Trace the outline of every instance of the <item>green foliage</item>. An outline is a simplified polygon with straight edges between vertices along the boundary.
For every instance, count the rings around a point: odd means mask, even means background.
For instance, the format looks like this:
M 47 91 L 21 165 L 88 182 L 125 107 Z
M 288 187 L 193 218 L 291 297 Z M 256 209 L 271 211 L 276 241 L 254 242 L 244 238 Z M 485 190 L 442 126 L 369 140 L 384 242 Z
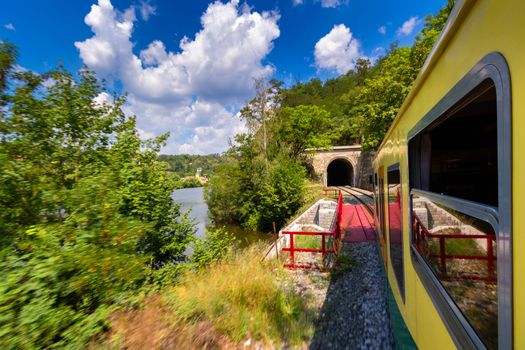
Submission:
M 219 228 L 206 232 L 206 236 L 202 239 L 195 239 L 191 247 L 193 252 L 191 256 L 192 265 L 199 269 L 206 267 L 212 264 L 220 262 L 227 254 L 231 252 L 235 238 L 233 234 L 229 232 L 224 228 Z
M 169 171 L 174 173 L 180 177 L 193 176 L 196 174 L 198 168 L 202 168 L 202 175 L 207 176 L 211 174 L 221 161 L 220 154 L 200 155 L 179 154 L 177 155 L 159 155 L 159 161 L 168 163 L 168 167 Z
M 231 148 L 224 157 L 228 160 L 218 167 L 208 183 L 205 194 L 206 200 L 209 206 L 211 218 L 217 223 L 237 223 L 248 229 L 270 231 L 274 221 L 278 227 L 301 206 L 302 202 L 305 177 L 305 171 L 299 162 L 284 155 L 265 161 L 261 152 L 255 144 L 254 135 L 237 135 L 238 145 Z
M 194 177 L 188 177 L 190 178 L 178 179 L 177 182 L 177 188 L 181 189 L 182 188 L 191 188 L 202 187 L 203 185 L 203 183 L 198 179 Z
M 8 78 L 15 63 L 18 53 L 16 47 L 8 42 L 0 40 L 0 107 L 4 106 L 6 101 L 5 100 L 6 97 L 4 93 L 8 86 Z M 0 116 L 2 112 L 0 109 Z
M 304 195 L 305 170 L 298 162 L 286 157 L 282 157 L 277 159 L 271 167 L 267 183 L 264 184 L 263 190 L 260 194 L 260 204 L 256 209 L 258 219 L 256 227 L 269 231 L 272 227 L 272 222 L 276 223 L 277 227 L 281 227 L 285 223 L 287 218 L 294 214 L 300 207 L 302 203 Z
M 360 142 L 365 150 L 377 148 L 398 112 L 411 87 L 440 33 L 455 3 L 451 0 L 438 14 L 426 17 L 424 29 L 418 34 L 412 47 L 398 47 L 394 44 L 384 57 L 379 58 L 375 65 L 365 59 L 358 59 L 353 69 L 339 77 L 322 82 L 317 77 L 306 83 L 299 82 L 288 89 L 282 90 L 281 107 L 297 107 L 301 105 L 309 105 L 321 107 L 329 113 L 327 124 L 332 126 L 332 130 L 327 135 L 331 140 L 331 145 L 341 145 Z
M 144 143 L 138 137 L 134 119 L 125 116 L 121 108 L 126 101 L 116 95 L 114 105 L 98 104 L 95 99 L 103 90 L 91 72 L 81 71 L 77 80 L 62 68 L 43 75 L 28 72 L 12 73 L 15 50 L 3 44 L 0 48 L 2 79 L 15 88 L 3 96 L 6 112 L 0 115 L 0 318 L 0 347 L 5 349 L 60 348 L 83 348 L 92 336 L 104 329 L 107 315 L 115 304 L 127 293 L 134 291 L 152 279 L 152 271 L 161 271 L 184 259 L 183 253 L 194 232 L 193 225 L 181 215 L 170 197 L 176 182 L 166 171 L 165 164 L 157 161 L 157 154 L 167 135 Z
M 436 16 L 427 16 L 424 27 L 417 37 L 413 47 L 399 47 L 393 46 L 388 54 L 378 62 L 372 75 L 364 81 L 364 85 L 356 91 L 346 96 L 350 108 L 351 128 L 355 135 L 359 135 L 364 150 L 374 149 L 378 147 L 398 112 L 411 87 L 440 33 L 455 2 L 450 1 Z
M 390 53 L 378 63 L 378 74 L 371 78 L 366 80 L 364 84 L 355 97 L 349 99 L 349 104 L 353 106 L 350 113 L 353 117 L 353 127 L 356 134 L 359 134 L 362 140 L 362 145 L 365 150 L 374 148 L 378 146 L 389 127 L 409 91 L 418 69 L 414 68 L 410 61 L 411 53 L 411 49 L 406 47 L 399 48 L 393 47 Z
M 276 132 L 277 137 L 282 149 L 289 149 L 290 155 L 294 158 L 299 158 L 306 148 L 326 148 L 331 146 L 333 138 L 332 127 L 333 127 L 329 112 L 320 107 L 313 105 L 300 105 L 296 107 L 285 107 L 280 110 L 279 120 Z

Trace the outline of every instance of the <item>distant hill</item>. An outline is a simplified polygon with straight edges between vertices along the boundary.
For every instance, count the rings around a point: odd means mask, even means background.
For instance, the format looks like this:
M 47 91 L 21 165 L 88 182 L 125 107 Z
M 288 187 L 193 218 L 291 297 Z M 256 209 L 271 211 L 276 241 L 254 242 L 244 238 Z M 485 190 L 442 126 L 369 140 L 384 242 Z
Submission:
M 177 155 L 160 155 L 158 160 L 166 162 L 169 164 L 169 170 L 180 177 L 192 176 L 196 173 L 198 168 L 201 168 L 201 175 L 209 177 L 215 168 L 221 161 L 221 157 L 219 154 L 201 155 L 179 154 Z

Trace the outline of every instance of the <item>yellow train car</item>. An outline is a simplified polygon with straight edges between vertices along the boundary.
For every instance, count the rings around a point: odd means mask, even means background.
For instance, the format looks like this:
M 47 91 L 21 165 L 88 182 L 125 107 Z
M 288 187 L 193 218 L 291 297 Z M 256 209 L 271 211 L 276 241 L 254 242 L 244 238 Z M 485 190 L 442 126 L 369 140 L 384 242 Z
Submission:
M 458 1 L 444 29 L 400 111 L 384 139 L 373 161 L 375 171 L 376 219 L 388 279 L 399 311 L 418 349 L 525 349 L 525 16 L 525 0 L 466 0 Z

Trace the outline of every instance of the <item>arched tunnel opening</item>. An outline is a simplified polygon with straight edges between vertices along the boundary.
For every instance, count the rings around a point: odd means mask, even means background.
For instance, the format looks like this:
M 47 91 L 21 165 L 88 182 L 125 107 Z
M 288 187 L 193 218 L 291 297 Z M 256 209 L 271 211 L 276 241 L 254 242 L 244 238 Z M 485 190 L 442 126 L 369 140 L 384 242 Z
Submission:
M 344 159 L 335 159 L 328 165 L 327 170 L 327 186 L 352 186 L 353 168 L 350 162 Z

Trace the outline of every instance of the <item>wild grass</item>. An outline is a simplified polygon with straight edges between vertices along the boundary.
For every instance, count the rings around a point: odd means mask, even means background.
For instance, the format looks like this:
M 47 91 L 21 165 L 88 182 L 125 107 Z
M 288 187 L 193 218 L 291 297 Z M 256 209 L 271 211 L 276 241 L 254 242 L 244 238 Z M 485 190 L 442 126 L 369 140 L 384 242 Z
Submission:
M 285 345 L 299 345 L 312 336 L 314 318 L 306 305 L 306 301 L 293 292 L 293 287 L 285 283 L 284 272 L 277 262 L 262 262 L 260 257 L 261 245 L 255 245 L 223 262 L 203 270 L 186 273 L 179 284 L 164 294 L 163 299 L 180 323 L 190 326 L 206 322 L 212 323 L 214 329 L 235 343 L 238 343 L 248 338 L 265 343 Z
M 331 276 L 333 280 L 336 280 L 343 275 L 350 271 L 355 263 L 351 257 L 349 255 L 345 254 L 340 254 L 337 259 L 337 261 L 335 265 L 330 272 Z
M 297 248 L 304 248 L 321 249 L 322 245 L 321 236 L 315 235 L 294 235 L 294 246 Z M 328 246 L 327 242 L 325 246 Z

